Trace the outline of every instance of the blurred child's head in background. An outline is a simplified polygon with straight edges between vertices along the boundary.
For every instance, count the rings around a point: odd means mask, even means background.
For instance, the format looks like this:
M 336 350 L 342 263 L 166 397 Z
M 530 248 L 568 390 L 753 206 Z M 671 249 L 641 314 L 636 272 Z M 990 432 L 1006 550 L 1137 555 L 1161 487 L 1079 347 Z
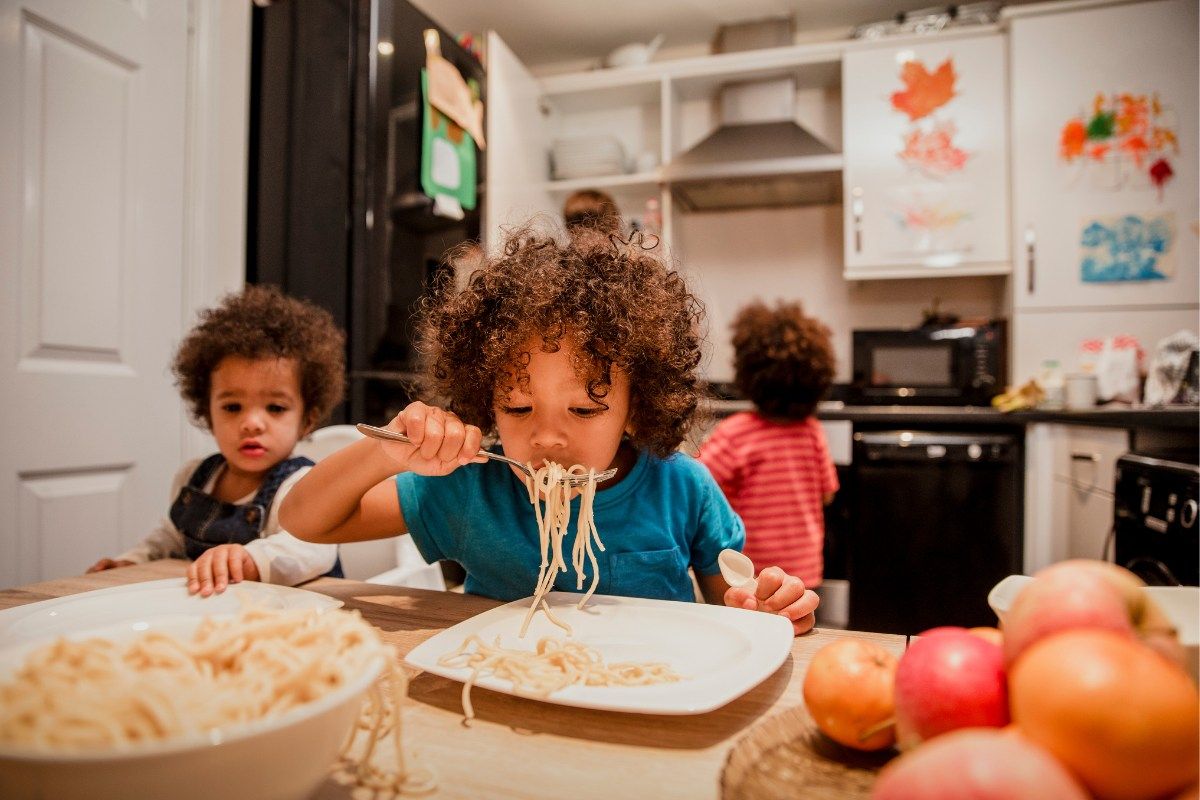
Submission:
M 832 384 L 835 364 L 829 329 L 817 319 L 805 316 L 799 303 L 780 302 L 773 309 L 759 300 L 742 308 L 732 323 L 734 356 L 735 382 L 742 394 L 755 403 L 761 413 L 768 417 L 797 420 L 809 417 Z
M 582 227 L 590 228 L 607 233 L 620 233 L 622 225 L 620 210 L 613 198 L 604 192 L 589 189 L 577 191 L 570 195 L 565 202 L 563 211 L 564 221 L 569 232 Z

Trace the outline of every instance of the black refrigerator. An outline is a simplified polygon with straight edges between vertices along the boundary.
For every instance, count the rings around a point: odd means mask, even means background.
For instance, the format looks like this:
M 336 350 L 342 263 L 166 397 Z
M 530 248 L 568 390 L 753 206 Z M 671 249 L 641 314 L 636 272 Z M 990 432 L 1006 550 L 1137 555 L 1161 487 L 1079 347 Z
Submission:
M 248 197 L 247 282 L 276 284 L 329 310 L 347 334 L 347 400 L 332 416 L 331 422 L 384 422 L 409 402 L 418 365 L 413 346 L 412 316 L 416 302 L 445 264 L 443 254 L 465 241 L 479 241 L 485 175 L 483 154 L 476 150 L 477 204 L 459 220 L 437 215 L 420 185 L 422 112 L 421 70 L 425 63 L 424 30 L 439 28 L 442 54 L 477 88 L 486 108 L 484 67 L 431 19 L 404 0 L 278 0 L 253 10 Z

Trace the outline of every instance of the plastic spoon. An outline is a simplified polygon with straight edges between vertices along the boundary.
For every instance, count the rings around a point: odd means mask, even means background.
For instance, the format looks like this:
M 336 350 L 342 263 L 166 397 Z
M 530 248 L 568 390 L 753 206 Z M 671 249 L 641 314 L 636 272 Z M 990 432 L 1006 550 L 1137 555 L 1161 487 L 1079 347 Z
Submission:
M 753 562 L 742 553 L 732 549 L 725 549 L 719 554 L 718 563 L 722 576 L 731 587 L 739 588 L 752 586 L 756 584 Z

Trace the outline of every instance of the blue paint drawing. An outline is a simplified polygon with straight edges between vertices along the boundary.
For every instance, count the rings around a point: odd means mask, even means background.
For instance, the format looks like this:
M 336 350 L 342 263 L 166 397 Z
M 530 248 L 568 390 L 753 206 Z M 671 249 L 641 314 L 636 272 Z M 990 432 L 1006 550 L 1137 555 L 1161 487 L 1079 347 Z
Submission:
M 1119 217 L 1095 219 L 1086 224 L 1081 235 L 1081 277 L 1084 282 L 1096 283 L 1167 280 L 1174 271 L 1172 247 L 1174 236 L 1173 214 L 1164 214 L 1147 218 L 1132 214 Z

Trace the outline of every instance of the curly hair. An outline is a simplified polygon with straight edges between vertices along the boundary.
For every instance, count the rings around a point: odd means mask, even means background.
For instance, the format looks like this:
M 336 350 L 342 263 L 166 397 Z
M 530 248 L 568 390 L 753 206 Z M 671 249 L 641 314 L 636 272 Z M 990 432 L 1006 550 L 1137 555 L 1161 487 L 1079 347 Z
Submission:
M 578 352 L 575 368 L 592 400 L 600 405 L 611 388 L 613 366 L 629 377 L 631 412 L 630 437 L 633 445 L 665 458 L 683 439 L 698 406 L 699 384 L 695 371 L 701 356 L 699 325 L 704 310 L 681 276 L 650 251 L 640 236 L 627 241 L 595 231 L 572 231 L 567 243 L 528 227 L 509 233 L 500 252 L 485 259 L 460 291 L 446 278 L 423 300 L 419 313 L 420 346 L 427 363 L 428 390 L 447 400 L 448 407 L 467 422 L 478 426 L 487 434 L 495 433 L 495 396 L 528 381 L 520 348 L 532 336 L 540 337 L 542 351 L 555 353 L 565 338 Z
M 800 420 L 810 416 L 831 385 L 835 366 L 830 330 L 817 319 L 805 316 L 799 303 L 780 302 L 773 310 L 757 300 L 741 310 L 732 323 L 735 373 L 735 384 L 766 416 Z
M 345 377 L 344 362 L 344 335 L 328 312 L 307 301 L 286 296 L 275 286 L 248 286 L 243 292 L 226 295 L 218 306 L 202 311 L 198 323 L 181 342 L 172 367 L 176 382 L 194 420 L 206 428 L 211 426 L 209 407 L 212 373 L 224 358 L 232 356 L 250 359 L 288 358 L 297 360 L 305 424 L 311 427 L 324 419 L 343 398 Z

